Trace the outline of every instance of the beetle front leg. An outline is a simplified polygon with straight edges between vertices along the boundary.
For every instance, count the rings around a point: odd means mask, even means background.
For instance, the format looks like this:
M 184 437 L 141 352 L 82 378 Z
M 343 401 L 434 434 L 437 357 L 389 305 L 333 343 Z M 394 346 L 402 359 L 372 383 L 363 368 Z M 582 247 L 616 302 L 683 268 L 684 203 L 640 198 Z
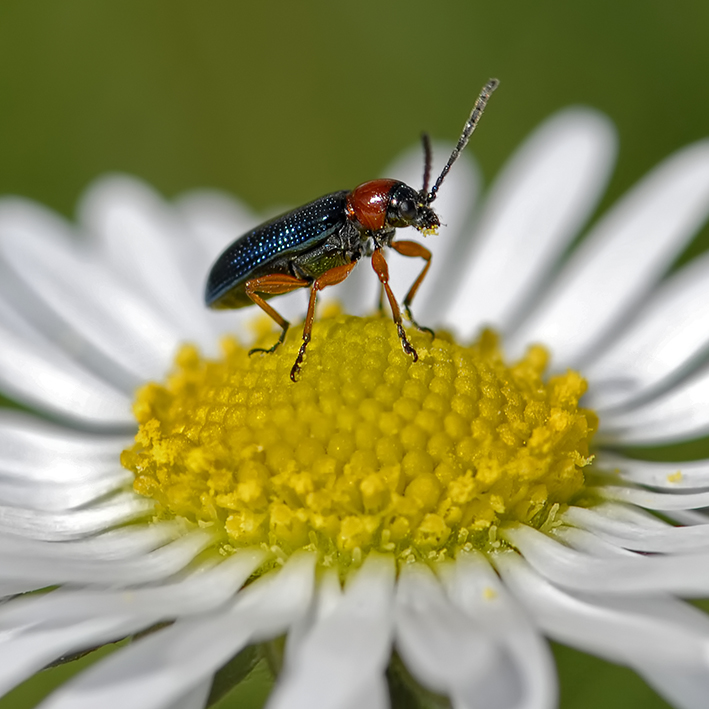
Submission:
M 407 317 L 412 324 L 418 329 L 426 332 L 435 338 L 435 334 L 430 328 L 419 325 L 413 317 L 411 312 L 410 305 L 417 291 L 428 272 L 430 268 L 432 255 L 429 250 L 417 242 L 411 241 L 400 241 L 391 243 L 391 247 L 403 256 L 412 257 L 422 257 L 426 262 L 423 269 L 410 288 L 403 302 L 404 309 Z
M 303 331 L 303 341 L 298 353 L 296 360 L 291 370 L 290 376 L 293 382 L 296 382 L 297 375 L 300 371 L 307 346 L 311 339 L 311 335 L 314 319 L 316 298 L 318 292 L 328 286 L 335 285 L 346 279 L 356 264 L 356 260 L 351 263 L 335 267 L 327 271 L 315 280 L 312 285 L 308 308 Z
M 414 363 L 418 360 L 418 354 L 407 338 L 404 330 L 399 307 L 394 295 L 389 285 L 389 277 L 388 266 L 380 249 L 376 249 L 372 255 L 372 265 L 384 289 L 392 311 L 392 316 L 397 328 L 397 330 L 404 352 L 413 356 Z
M 279 339 L 270 349 L 254 348 L 249 351 L 249 355 L 259 352 L 272 353 L 284 342 L 289 326 L 288 322 L 257 293 L 272 295 L 284 294 L 299 288 L 309 286 L 309 281 L 285 274 L 268 274 L 245 282 L 245 291 L 248 297 L 276 322 L 282 329 Z

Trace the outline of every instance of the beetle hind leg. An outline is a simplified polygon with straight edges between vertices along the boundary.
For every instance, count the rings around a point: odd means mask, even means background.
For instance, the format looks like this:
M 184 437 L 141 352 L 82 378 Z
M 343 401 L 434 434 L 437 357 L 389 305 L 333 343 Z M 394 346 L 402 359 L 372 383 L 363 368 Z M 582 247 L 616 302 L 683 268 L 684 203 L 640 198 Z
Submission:
M 324 288 L 331 285 L 335 285 L 346 279 L 356 264 L 356 260 L 350 263 L 334 267 L 325 272 L 321 275 L 313 282 L 304 327 L 301 346 L 294 364 L 290 373 L 290 377 L 293 382 L 297 382 L 297 377 L 300 371 L 306 351 L 308 345 L 311 339 L 312 328 L 314 320 L 315 305 L 318 292 Z
M 270 274 L 250 280 L 245 283 L 245 291 L 248 297 L 257 305 L 282 328 L 281 333 L 276 343 L 270 348 L 254 348 L 249 351 L 250 356 L 256 353 L 272 353 L 284 342 L 290 323 L 285 319 L 258 294 L 261 293 L 271 295 L 285 294 L 298 288 L 309 286 L 309 281 L 285 274 Z

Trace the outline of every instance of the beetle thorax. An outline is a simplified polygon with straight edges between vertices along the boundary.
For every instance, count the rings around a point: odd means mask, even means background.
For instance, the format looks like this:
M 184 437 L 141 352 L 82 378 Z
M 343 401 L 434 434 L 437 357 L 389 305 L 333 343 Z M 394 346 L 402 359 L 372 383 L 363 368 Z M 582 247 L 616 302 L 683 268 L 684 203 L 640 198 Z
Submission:
M 350 193 L 347 200 L 347 210 L 349 218 L 355 220 L 367 231 L 376 232 L 382 230 L 386 225 L 386 217 L 390 199 L 390 195 L 394 187 L 401 183 L 391 179 L 378 179 L 361 184 Z

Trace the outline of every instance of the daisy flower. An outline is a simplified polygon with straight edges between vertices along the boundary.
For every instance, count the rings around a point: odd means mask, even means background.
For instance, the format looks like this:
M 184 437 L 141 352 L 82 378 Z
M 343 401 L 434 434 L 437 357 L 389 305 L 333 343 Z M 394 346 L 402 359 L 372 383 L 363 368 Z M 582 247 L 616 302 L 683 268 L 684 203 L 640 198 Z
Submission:
M 695 144 L 667 158 L 594 224 L 577 248 L 570 247 L 602 195 L 615 154 L 615 135 L 605 117 L 577 108 L 553 116 L 518 150 L 477 206 L 478 174 L 464 158 L 457 163 L 436 204 L 446 226 L 431 242 L 434 264 L 416 299 L 416 319 L 436 328 L 436 337 L 410 330 L 420 361 L 403 354 L 391 319 L 369 315 L 377 300 L 377 280 L 365 260 L 335 293 L 343 308 L 323 302 L 299 382 L 287 377 L 300 341 L 295 327 L 276 354 L 247 357 L 248 344 L 274 342 L 271 325 L 252 327 L 253 310 L 211 313 L 202 304 L 203 279 L 225 245 L 261 220 L 225 196 L 195 192 L 170 205 L 137 180 L 117 176 L 101 180 L 83 197 L 76 226 L 28 201 L 8 197 L 0 205 L 0 391 L 44 416 L 4 409 L 0 418 L 0 669 L 3 694 L 49 664 L 108 642 L 138 636 L 57 690 L 41 706 L 46 709 L 203 707 L 216 696 L 212 678 L 235 657 L 237 680 L 264 654 L 279 675 L 267 707 L 385 707 L 445 696 L 454 707 L 541 709 L 556 706 L 558 685 L 545 636 L 633 668 L 676 707 L 702 707 L 709 695 L 709 618 L 679 598 L 709 596 L 709 461 L 648 462 L 622 451 L 688 441 L 709 434 L 709 257 L 700 257 L 668 276 L 669 268 L 709 215 L 709 142 Z M 392 283 L 400 297 L 422 267 L 391 254 Z M 388 174 L 418 184 L 419 150 L 394 165 Z M 279 298 L 278 308 L 291 320 L 304 312 L 303 292 Z

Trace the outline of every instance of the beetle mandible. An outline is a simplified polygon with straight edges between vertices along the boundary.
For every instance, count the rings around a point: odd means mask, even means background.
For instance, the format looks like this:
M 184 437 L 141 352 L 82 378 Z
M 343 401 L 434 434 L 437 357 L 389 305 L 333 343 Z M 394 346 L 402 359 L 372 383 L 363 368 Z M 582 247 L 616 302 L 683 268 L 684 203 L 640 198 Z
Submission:
M 431 165 L 431 142 L 426 134 L 422 136 L 425 154 L 423 188 L 418 191 L 398 180 L 379 179 L 363 183 L 351 191 L 334 192 L 258 226 L 235 241 L 221 254 L 212 267 L 206 284 L 205 301 L 210 308 L 231 309 L 256 304 L 282 328 L 280 336 L 271 349 L 253 348 L 249 354 L 274 351 L 284 340 L 290 324 L 266 300 L 305 286 L 311 289 L 301 346 L 290 375 L 295 383 L 311 336 L 317 293 L 327 286 L 335 285 L 346 279 L 360 258 L 369 256 L 386 295 L 404 352 L 418 360 L 418 355 L 406 336 L 399 306 L 389 286 L 388 266 L 381 250 L 389 246 L 404 256 L 424 258 L 425 265 L 405 296 L 403 305 L 406 316 L 413 325 L 422 330 L 411 314 L 411 303 L 431 265 L 431 252 L 416 241 L 394 241 L 396 228 L 412 226 L 425 235 L 435 232 L 441 222 L 431 206 L 444 179 L 469 140 L 492 93 L 500 82 L 491 78 L 483 88 L 464 127 L 458 142 L 432 188 L 428 189 Z

